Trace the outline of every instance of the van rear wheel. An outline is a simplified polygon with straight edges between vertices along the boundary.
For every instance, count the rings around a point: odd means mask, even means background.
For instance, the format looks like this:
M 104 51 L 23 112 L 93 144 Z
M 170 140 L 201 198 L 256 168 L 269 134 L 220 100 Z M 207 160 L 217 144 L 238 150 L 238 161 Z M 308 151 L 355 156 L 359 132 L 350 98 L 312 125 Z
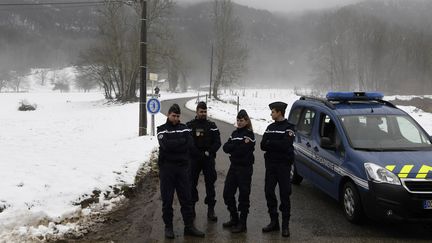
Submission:
M 297 174 L 296 168 L 294 163 L 292 163 L 290 173 L 290 180 L 292 184 L 297 185 L 299 185 L 302 181 L 303 179 L 304 178 Z
M 344 184 L 342 195 L 342 201 L 343 211 L 345 216 L 348 221 L 352 223 L 357 224 L 361 222 L 363 218 L 363 209 L 361 203 L 360 197 L 356 187 L 351 181 L 349 181 Z

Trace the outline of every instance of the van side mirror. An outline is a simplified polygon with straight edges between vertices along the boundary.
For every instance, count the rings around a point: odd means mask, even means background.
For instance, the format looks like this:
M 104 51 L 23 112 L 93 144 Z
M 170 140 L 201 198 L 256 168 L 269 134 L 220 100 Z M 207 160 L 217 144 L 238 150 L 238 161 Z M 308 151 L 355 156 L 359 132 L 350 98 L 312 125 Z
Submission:
M 321 137 L 320 142 L 320 146 L 325 149 L 336 150 L 336 146 L 331 140 L 329 137 Z

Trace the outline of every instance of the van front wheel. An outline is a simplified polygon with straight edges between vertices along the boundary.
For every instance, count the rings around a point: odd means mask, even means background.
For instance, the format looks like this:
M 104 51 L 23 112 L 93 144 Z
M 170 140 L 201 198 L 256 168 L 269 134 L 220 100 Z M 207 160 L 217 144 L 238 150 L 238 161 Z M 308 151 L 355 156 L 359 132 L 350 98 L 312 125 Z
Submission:
M 361 222 L 363 218 L 363 211 L 359 194 L 355 185 L 350 181 L 349 181 L 347 182 L 346 182 L 343 188 L 342 201 L 343 211 L 345 216 L 348 221 L 352 223 L 357 224 Z

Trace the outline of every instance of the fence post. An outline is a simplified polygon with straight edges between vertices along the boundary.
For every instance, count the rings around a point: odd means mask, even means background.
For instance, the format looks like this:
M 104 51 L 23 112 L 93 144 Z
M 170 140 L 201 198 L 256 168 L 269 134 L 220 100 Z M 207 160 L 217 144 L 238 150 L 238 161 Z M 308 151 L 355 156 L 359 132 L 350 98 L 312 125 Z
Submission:
M 239 111 L 239 96 L 237 96 L 237 114 Z

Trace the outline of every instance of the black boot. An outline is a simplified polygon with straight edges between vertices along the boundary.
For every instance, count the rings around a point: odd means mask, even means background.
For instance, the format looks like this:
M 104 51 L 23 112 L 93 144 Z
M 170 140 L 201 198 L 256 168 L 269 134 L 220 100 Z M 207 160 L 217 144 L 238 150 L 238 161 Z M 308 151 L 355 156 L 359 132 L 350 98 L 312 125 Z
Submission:
M 232 227 L 231 232 L 234 233 L 239 233 L 246 232 L 247 230 L 246 221 L 247 223 L 247 214 L 241 213 L 240 217 L 240 221 L 239 222 L 236 226 Z
M 192 218 L 195 219 L 196 218 L 195 203 L 193 203 L 192 206 Z
M 239 221 L 238 214 L 237 212 L 232 212 L 230 218 L 230 220 L 224 223 L 223 224 L 223 228 L 229 228 L 233 227 L 237 225 Z
M 187 225 L 189 226 L 185 226 L 184 231 L 184 235 L 187 236 L 202 237 L 202 239 L 205 235 L 204 233 L 196 228 L 195 227 L 194 225 Z
M 165 237 L 168 239 L 174 239 L 175 237 L 174 233 L 173 228 L 172 226 L 166 226 L 165 229 Z
M 284 237 L 288 237 L 290 236 L 289 225 L 289 219 L 283 219 L 282 222 L 282 236 Z
M 207 216 L 208 220 L 215 222 L 216 222 L 218 218 L 216 217 L 214 209 L 214 206 L 208 206 L 208 211 Z
M 279 225 L 278 216 L 271 216 L 271 221 L 266 227 L 262 228 L 262 232 L 265 233 L 275 231 L 279 231 L 280 229 Z
M 237 225 L 231 228 L 231 232 L 234 233 L 239 233 L 246 232 L 247 230 L 246 224 L 241 222 L 240 221 Z

